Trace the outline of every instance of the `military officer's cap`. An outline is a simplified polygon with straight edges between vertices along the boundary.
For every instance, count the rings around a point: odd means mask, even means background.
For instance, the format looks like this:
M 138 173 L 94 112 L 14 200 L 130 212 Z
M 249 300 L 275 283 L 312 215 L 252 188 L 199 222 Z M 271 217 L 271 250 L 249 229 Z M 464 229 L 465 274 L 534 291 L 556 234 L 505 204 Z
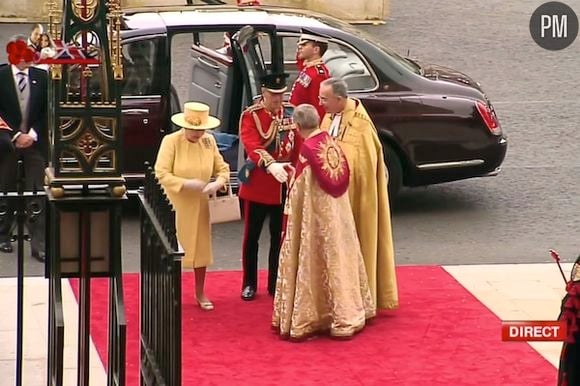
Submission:
M 267 74 L 261 77 L 260 82 L 261 80 L 261 86 L 268 91 L 275 93 L 283 93 L 287 90 L 286 79 L 289 75 L 284 73 L 279 74 Z
M 316 42 L 328 44 L 328 43 L 331 38 L 330 36 L 325 35 L 303 28 L 301 29 L 301 34 L 298 43 L 298 45 L 302 45 L 307 43 L 308 42 Z

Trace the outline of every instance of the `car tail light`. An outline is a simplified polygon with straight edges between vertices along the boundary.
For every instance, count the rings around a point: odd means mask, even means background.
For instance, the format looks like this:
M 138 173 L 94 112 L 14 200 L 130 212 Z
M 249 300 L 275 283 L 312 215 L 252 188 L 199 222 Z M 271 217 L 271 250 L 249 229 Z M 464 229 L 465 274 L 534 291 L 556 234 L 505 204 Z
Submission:
M 479 113 L 482 119 L 486 125 L 489 131 L 494 135 L 498 135 L 498 136 L 502 134 L 502 130 L 496 115 L 490 106 L 486 104 L 481 101 L 476 101 L 476 106 Z

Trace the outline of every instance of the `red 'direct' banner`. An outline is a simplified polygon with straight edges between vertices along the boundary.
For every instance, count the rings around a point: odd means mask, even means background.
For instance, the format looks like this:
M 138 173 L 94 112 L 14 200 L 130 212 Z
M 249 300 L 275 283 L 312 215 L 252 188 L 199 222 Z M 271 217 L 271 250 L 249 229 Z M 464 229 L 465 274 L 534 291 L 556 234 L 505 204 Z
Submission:
M 502 341 L 565 341 L 567 334 L 567 327 L 565 322 L 561 321 L 502 321 Z

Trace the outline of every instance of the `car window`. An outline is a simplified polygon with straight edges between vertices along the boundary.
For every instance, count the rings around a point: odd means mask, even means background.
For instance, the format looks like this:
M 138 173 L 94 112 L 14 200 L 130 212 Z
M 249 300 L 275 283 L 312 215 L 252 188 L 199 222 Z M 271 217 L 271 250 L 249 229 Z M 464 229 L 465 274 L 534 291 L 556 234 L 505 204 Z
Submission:
M 124 78 L 122 88 L 122 96 L 133 96 L 159 94 L 154 82 L 157 57 L 158 39 L 149 39 L 130 42 L 123 45 L 122 52 L 124 71 Z
M 205 31 L 201 32 L 196 32 L 196 40 L 195 44 L 199 46 L 205 47 L 216 51 L 219 53 L 231 56 L 229 37 L 227 32 L 223 31 Z
M 155 72 L 158 50 L 159 39 L 148 39 L 125 43 L 122 47 L 123 79 L 121 85 L 121 96 L 159 95 L 160 92 L 159 87 L 155 80 Z M 93 101 L 105 101 L 110 97 L 107 85 L 107 80 L 99 65 L 91 64 L 87 66 L 73 65 L 68 67 L 66 76 L 67 92 L 67 99 L 71 101 L 77 101 L 81 92 L 81 79 L 88 71 L 87 84 L 87 88 Z
M 271 64 L 265 58 L 271 58 L 272 46 L 272 35 L 265 31 L 258 31 L 248 25 L 243 27 L 233 36 L 233 40 L 237 42 L 239 54 L 243 60 L 249 83 L 249 91 L 251 99 L 260 96 L 260 79 L 263 74 L 267 73 Z
M 283 42 L 284 50 L 284 61 L 287 62 L 296 62 L 297 45 L 299 38 L 298 36 L 284 36 Z
M 360 54 L 348 45 L 334 41 L 330 41 L 328 48 L 322 59 L 328 68 L 332 77 L 339 78 L 345 80 L 348 85 L 350 91 L 362 91 L 371 90 L 377 87 L 377 81 L 373 71 L 362 58 Z M 298 36 L 284 36 L 283 40 L 284 56 L 285 65 L 296 62 L 296 51 Z
M 231 52 L 229 49 L 230 43 L 228 34 L 232 32 L 212 31 L 196 32 L 196 40 L 195 44 L 217 51 L 217 52 L 231 56 Z M 269 34 L 265 32 L 259 32 L 257 35 L 257 41 L 256 50 L 259 56 L 260 61 L 268 65 L 271 65 L 271 39 Z
M 268 65 L 271 65 L 272 60 L 271 57 L 272 48 L 271 47 L 271 39 L 269 34 L 267 33 L 259 33 L 258 36 L 258 41 L 261 54 L 263 62 Z

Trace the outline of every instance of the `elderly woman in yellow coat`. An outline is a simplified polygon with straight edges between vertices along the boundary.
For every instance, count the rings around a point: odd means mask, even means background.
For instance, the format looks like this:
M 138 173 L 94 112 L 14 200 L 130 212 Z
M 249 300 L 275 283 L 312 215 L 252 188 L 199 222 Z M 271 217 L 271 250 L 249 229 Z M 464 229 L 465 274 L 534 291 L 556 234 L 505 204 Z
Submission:
M 214 310 L 214 305 L 204 294 L 204 287 L 206 268 L 213 263 L 208 196 L 224 188 L 229 179 L 230 172 L 229 167 L 220 154 L 214 137 L 204 131 L 219 126 L 220 120 L 209 115 L 209 106 L 194 101 L 184 104 L 184 112 L 172 115 L 172 122 L 181 127 L 181 130 L 164 137 L 159 150 L 155 167 L 155 172 L 176 213 L 177 238 L 185 253 L 183 263 L 184 267 L 193 267 L 195 272 L 196 301 L 203 310 Z M 210 182 L 214 177 L 216 181 Z

